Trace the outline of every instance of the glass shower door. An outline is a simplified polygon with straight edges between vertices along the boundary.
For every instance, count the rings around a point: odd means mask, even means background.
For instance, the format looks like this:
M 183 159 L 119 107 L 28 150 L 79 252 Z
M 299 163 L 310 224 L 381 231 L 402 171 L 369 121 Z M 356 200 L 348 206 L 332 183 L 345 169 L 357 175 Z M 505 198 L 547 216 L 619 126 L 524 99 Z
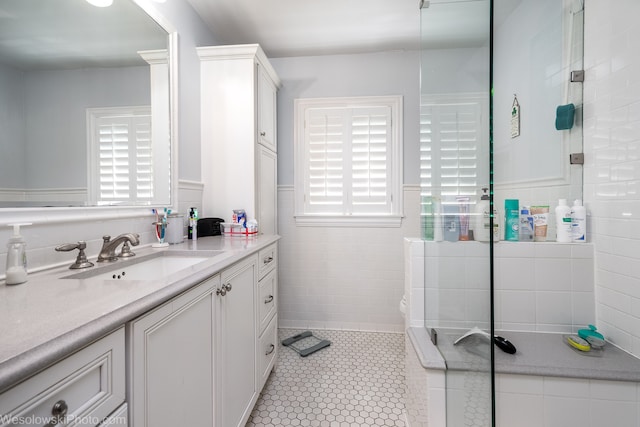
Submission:
M 446 363 L 446 418 L 448 427 L 493 425 L 492 363 L 493 347 L 489 338 L 492 331 L 491 244 L 492 229 L 489 214 L 489 200 L 482 200 L 483 188 L 490 194 L 490 56 L 491 0 L 462 1 L 436 1 L 423 2 L 421 9 L 421 93 L 420 124 L 422 236 L 424 240 L 425 266 L 425 324 Z

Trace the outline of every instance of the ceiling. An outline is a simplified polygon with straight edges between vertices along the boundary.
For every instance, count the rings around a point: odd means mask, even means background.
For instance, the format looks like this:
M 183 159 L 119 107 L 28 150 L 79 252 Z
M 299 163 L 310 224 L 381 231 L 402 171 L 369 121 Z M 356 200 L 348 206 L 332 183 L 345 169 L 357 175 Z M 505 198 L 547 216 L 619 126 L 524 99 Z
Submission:
M 487 42 L 488 0 L 432 0 L 424 2 L 421 40 L 421 10 L 418 0 L 188 0 L 210 29 L 217 41 L 224 44 L 260 43 L 269 57 L 304 56 L 416 50 L 422 48 L 449 48 L 475 46 Z M 116 0 L 109 8 L 97 8 L 81 0 L 0 0 L 0 62 L 22 68 L 70 68 L 143 64 L 136 52 L 141 50 L 166 48 L 166 33 L 137 6 L 130 0 Z M 502 3 L 517 3 L 522 0 L 498 0 Z
M 131 1 L 114 1 L 112 6 L 104 8 L 95 7 L 82 0 L 0 0 L 0 62 L 23 70 L 43 68 L 53 69 L 104 66 L 142 65 L 146 63 L 136 53 L 140 50 L 162 49 L 167 47 L 167 33 L 139 7 Z
M 397 50 L 412 50 L 420 48 L 420 12 L 418 0 L 188 0 L 207 25 L 218 41 L 225 44 L 260 43 L 268 57 L 304 56 L 334 54 L 345 54 Z

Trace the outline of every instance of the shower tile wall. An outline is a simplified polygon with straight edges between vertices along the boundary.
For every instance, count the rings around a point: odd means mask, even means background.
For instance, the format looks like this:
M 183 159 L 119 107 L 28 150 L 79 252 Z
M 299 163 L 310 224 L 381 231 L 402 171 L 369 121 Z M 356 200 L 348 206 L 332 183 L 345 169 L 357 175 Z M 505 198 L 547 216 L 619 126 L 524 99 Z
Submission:
M 596 285 L 598 324 L 608 339 L 636 355 L 640 355 L 640 142 L 640 58 L 640 28 L 637 24 L 637 18 L 640 14 L 640 3 L 636 0 L 618 0 L 614 2 L 602 0 L 585 0 L 585 70 L 584 141 L 585 161 L 584 178 L 585 202 L 591 217 L 591 237 L 596 249 Z
M 401 227 L 390 228 L 340 227 L 305 227 L 295 226 L 293 188 L 280 186 L 278 191 L 279 233 L 282 237 L 279 248 L 280 259 L 279 270 L 279 323 L 282 327 L 316 329 L 348 329 L 368 331 L 404 332 L 404 321 L 399 310 L 399 305 L 402 298 L 404 281 L 402 239 L 407 236 L 419 236 L 420 190 L 418 186 L 404 186 L 405 217 Z
M 496 328 L 501 329 L 556 332 L 568 332 L 595 322 L 593 266 L 593 244 L 519 243 L 499 242 L 495 250 Z M 407 284 L 406 291 L 409 305 L 408 326 L 423 326 L 426 300 L 426 317 L 428 325 L 467 328 L 475 326 L 489 327 L 479 323 L 478 319 L 486 319 L 489 308 L 488 282 L 489 278 L 489 261 L 485 244 L 477 242 L 452 243 L 446 242 L 426 242 L 416 239 L 406 239 Z

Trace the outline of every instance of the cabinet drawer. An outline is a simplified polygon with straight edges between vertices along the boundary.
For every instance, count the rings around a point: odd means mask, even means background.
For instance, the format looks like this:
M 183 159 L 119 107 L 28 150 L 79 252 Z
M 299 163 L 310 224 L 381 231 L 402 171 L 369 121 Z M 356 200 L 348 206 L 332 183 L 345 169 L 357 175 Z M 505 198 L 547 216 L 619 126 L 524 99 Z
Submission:
M 263 278 L 259 281 L 258 286 L 259 289 L 258 294 L 259 333 L 262 333 L 269 323 L 273 315 L 277 309 L 277 272 L 274 268 Z
M 259 279 L 263 278 L 267 273 L 274 269 L 277 263 L 277 245 L 273 244 L 259 251 L 259 268 Z
M 43 426 L 52 421 L 52 412 L 61 411 L 66 407 L 66 413 L 59 423 L 68 426 L 94 426 L 99 424 L 125 401 L 125 340 L 124 327 L 116 331 L 8 390 L 0 395 L 0 426 L 24 425 Z
M 278 351 L 277 328 L 277 316 L 274 316 L 262 335 L 259 340 L 258 353 L 258 366 L 259 370 L 258 391 L 261 391 L 276 361 Z
M 104 421 L 99 427 L 124 426 L 128 426 L 128 407 L 126 403 L 121 406 L 113 413 L 106 419 Z

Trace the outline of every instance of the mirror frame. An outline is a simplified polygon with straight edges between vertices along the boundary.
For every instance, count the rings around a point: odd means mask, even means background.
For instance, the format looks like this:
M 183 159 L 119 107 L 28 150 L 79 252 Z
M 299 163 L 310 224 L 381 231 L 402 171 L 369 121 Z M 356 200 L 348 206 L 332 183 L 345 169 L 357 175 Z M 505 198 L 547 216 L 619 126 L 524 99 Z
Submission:
M 141 217 L 151 215 L 151 206 L 83 206 L 81 207 L 56 207 L 0 208 L 0 227 L 15 223 L 51 224 L 75 221 L 90 221 Z M 156 8 L 152 0 L 131 0 L 162 28 L 168 33 L 167 39 L 169 78 L 170 140 L 171 170 L 170 205 L 172 209 L 178 205 L 178 69 L 178 32 L 174 25 L 167 20 Z

